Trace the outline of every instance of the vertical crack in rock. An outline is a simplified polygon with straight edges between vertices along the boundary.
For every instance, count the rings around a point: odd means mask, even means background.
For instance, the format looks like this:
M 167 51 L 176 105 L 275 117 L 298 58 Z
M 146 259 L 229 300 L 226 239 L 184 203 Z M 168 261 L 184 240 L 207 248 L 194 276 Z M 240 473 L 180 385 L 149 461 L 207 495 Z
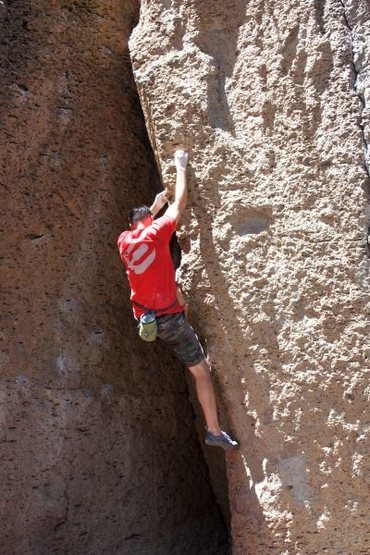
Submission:
M 343 17 L 349 32 L 354 77 L 353 86 L 360 100 L 362 107 L 362 115 L 359 125 L 362 134 L 364 147 L 364 165 L 368 176 L 370 179 L 370 67 L 369 63 L 370 51 L 370 31 L 365 29 L 366 23 L 368 24 L 370 20 L 370 8 L 368 3 L 355 0 L 346 1 L 340 0 L 343 10 Z M 370 257 L 370 182 L 368 179 L 367 184 L 368 213 L 367 246 L 368 257 Z M 365 33 L 365 37 L 361 36 L 361 29 Z
M 354 50 L 354 29 L 350 22 L 347 12 L 346 2 L 343 0 L 339 0 L 343 8 L 343 18 L 349 31 L 350 44 L 353 72 L 354 75 L 353 80 L 353 87 L 359 98 L 362 106 L 363 114 L 368 110 L 370 110 L 370 106 L 368 104 L 367 95 L 365 95 L 366 82 L 362 83 L 362 87 L 360 89 L 360 84 L 362 76 L 366 68 L 369 72 L 368 61 L 365 55 L 365 50 L 366 46 L 365 44 L 363 54 L 358 56 L 356 62 Z M 365 123 L 362 117 L 359 124 L 362 133 L 364 146 L 364 165 L 368 175 L 370 178 L 370 150 L 365 131 Z M 367 78 L 364 76 L 363 82 Z

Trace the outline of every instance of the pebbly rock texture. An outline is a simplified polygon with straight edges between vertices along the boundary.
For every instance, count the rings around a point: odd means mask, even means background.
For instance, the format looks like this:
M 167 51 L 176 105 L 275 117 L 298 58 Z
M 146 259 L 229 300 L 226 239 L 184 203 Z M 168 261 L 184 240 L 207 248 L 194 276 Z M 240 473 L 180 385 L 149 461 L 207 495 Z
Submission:
M 370 175 L 370 60 L 370 8 L 369 3 L 364 1 L 347 0 L 343 2 L 344 10 L 344 19 L 350 32 L 350 40 L 352 49 L 354 73 L 354 87 L 362 103 L 362 120 L 360 124 L 363 130 L 365 161 L 367 171 Z
M 0 2 L 1 32 L 1 161 L 3 255 L 2 338 L 0 396 L 1 450 L 0 547 L 1 555 L 37 555 L 49 553 L 80 555 L 155 555 L 189 553 L 227 553 L 225 528 L 209 484 L 208 472 L 197 439 L 183 371 L 173 356 L 159 345 L 144 345 L 137 336 L 129 304 L 126 280 L 115 242 L 126 223 L 126 212 L 131 206 L 151 202 L 159 184 L 131 70 L 127 41 L 139 12 L 136 2 L 70 0 Z
M 181 235 L 184 251 L 182 279 L 190 298 L 193 320 L 207 340 L 224 419 L 242 442 L 240 451 L 226 456 L 234 555 L 305 554 L 356 555 L 370 553 L 368 507 L 369 471 L 366 459 L 368 433 L 369 351 L 367 228 L 366 206 L 369 196 L 369 179 L 364 164 L 369 155 L 369 56 L 370 8 L 367 0 L 312 2 L 298 0 L 263 2 L 259 0 L 142 0 L 139 23 L 129 41 L 136 80 L 154 152 L 165 184 L 173 184 L 172 152 L 177 145 L 192 150 L 189 177 L 190 200 Z M 219 480 L 211 465 L 213 481 Z

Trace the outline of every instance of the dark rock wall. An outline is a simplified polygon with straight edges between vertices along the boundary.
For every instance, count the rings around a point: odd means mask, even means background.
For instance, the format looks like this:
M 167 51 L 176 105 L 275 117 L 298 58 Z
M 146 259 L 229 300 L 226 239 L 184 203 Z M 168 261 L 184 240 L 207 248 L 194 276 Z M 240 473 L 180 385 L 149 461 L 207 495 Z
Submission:
M 128 289 L 114 241 L 126 223 L 126 210 L 132 205 L 150 201 L 159 186 L 134 85 L 127 48 L 128 36 L 138 15 L 136 2 L 112 0 L 103 2 L 39 0 L 0 3 L 1 31 L 1 141 L 2 231 L 4 243 L 1 374 L 1 452 L 2 483 L 0 499 L 1 528 L 0 541 L 2 555 L 24 555 L 45 553 L 102 554 L 225 553 L 225 531 L 208 482 L 208 474 L 197 443 L 182 368 L 161 345 L 143 345 L 137 338 L 128 301 Z
M 241 442 L 241 449 L 226 456 L 233 555 L 357 555 L 370 553 L 368 513 L 369 471 L 368 467 L 369 281 L 366 238 L 368 226 L 369 176 L 369 125 L 370 79 L 369 64 L 370 0 L 141 0 L 140 20 L 129 40 L 135 76 L 150 135 L 165 183 L 173 183 L 172 151 L 175 144 L 191 149 L 189 176 L 189 202 L 178 237 L 188 248 L 182 262 L 182 283 L 190 301 L 190 313 L 199 319 L 197 328 L 207 341 L 223 419 Z M 217 486 L 217 473 L 210 471 Z

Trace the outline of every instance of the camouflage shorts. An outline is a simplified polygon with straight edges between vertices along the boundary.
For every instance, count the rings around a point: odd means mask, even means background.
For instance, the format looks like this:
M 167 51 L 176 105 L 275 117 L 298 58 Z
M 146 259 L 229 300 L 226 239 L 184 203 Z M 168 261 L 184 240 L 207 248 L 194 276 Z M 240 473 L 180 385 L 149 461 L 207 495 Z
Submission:
M 203 349 L 195 332 L 185 318 L 184 313 L 180 312 L 181 313 L 167 314 L 157 317 L 158 333 L 158 337 L 171 347 L 179 358 L 183 362 L 189 367 L 197 365 L 205 357 Z

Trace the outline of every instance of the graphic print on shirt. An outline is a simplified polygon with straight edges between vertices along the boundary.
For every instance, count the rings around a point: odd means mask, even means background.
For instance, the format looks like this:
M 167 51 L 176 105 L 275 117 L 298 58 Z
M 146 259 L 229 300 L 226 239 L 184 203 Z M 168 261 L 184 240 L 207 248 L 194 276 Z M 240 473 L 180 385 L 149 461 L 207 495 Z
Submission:
M 154 261 L 156 257 L 156 249 L 154 248 L 148 253 L 149 249 L 148 245 L 144 243 L 138 246 L 134 244 L 132 244 L 125 254 L 123 255 L 128 268 L 133 272 L 138 275 L 143 274 Z M 146 255 L 144 259 L 142 258 Z M 139 262 L 137 261 L 142 260 Z

